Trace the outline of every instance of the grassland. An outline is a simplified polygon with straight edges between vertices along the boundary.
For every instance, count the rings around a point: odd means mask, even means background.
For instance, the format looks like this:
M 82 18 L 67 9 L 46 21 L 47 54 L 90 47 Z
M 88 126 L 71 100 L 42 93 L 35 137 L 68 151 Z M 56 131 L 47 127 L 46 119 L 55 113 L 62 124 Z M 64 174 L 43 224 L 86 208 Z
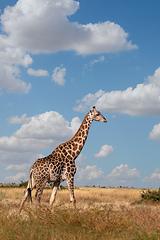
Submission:
M 51 211 L 49 209 L 49 200 L 52 189 L 45 189 L 43 193 L 42 202 L 42 207 L 37 210 L 34 202 L 31 204 L 26 203 L 20 215 L 18 215 L 18 209 L 24 188 L 0 188 L 0 240 L 7 240 L 21 239 L 26 240 L 49 240 L 47 239 L 56 240 L 80 240 L 123 239 L 128 240 L 132 239 L 136 240 L 145 239 L 160 239 L 160 204 L 145 203 L 137 204 L 141 197 L 141 189 L 115 188 L 87 188 L 75 188 L 75 194 L 78 206 L 74 210 L 69 202 L 68 190 L 58 191 L 56 200 Z

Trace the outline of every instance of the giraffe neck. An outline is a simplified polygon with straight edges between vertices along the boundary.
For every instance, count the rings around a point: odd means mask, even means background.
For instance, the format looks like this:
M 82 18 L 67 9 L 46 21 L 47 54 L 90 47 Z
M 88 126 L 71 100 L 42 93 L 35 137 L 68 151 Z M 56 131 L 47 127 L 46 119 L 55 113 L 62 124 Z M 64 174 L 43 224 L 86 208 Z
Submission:
M 92 121 L 90 117 L 90 113 L 88 113 L 85 117 L 83 121 L 78 130 L 74 136 L 71 140 L 71 142 L 73 142 L 75 147 L 76 157 L 78 156 L 82 149 L 86 141 L 88 134 Z
M 62 153 L 62 157 L 66 158 L 70 160 L 75 160 L 81 151 L 84 145 L 87 138 L 90 126 L 92 122 L 92 120 L 90 116 L 90 111 L 85 117 L 83 121 L 75 135 L 74 134 L 73 138 L 66 142 L 59 145 L 52 153 L 53 155 Z M 58 155 L 59 157 L 61 156 L 59 155 Z

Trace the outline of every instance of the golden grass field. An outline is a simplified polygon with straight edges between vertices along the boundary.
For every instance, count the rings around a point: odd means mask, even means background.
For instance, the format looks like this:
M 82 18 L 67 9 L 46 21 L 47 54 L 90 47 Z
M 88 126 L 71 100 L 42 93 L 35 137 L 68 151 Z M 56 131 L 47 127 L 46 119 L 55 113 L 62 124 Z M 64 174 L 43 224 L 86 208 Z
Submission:
M 77 203 L 75 210 L 69 202 L 69 195 L 68 190 L 64 190 L 58 191 L 56 199 L 51 211 L 49 209 L 49 201 L 52 190 L 50 189 L 44 189 L 41 201 L 41 208 L 37 209 L 33 197 L 33 205 L 26 202 L 19 216 L 18 211 L 24 188 L 0 188 L 0 240 L 17 239 L 33 239 L 46 240 L 50 239 L 54 240 L 63 239 L 79 239 L 83 240 L 88 239 L 127 239 L 160 239 L 160 204 L 154 204 L 138 203 L 141 197 L 141 189 L 117 188 L 109 188 L 79 187 L 75 189 L 75 195 Z M 36 190 L 32 190 L 32 198 L 34 195 Z

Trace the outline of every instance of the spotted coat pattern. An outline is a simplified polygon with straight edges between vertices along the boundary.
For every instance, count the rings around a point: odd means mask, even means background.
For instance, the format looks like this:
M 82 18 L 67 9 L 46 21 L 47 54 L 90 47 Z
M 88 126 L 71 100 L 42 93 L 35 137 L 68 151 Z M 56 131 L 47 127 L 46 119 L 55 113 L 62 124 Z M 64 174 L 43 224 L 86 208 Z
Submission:
M 61 182 L 66 180 L 68 186 L 70 197 L 70 201 L 75 205 L 76 200 L 74 194 L 74 177 L 76 170 L 75 160 L 81 151 L 86 141 L 88 134 L 90 126 L 93 120 L 107 122 L 103 115 L 99 112 L 93 106 L 93 110 L 88 113 L 85 117 L 80 127 L 77 132 L 72 139 L 67 142 L 61 144 L 48 156 L 37 160 L 33 165 L 30 170 L 28 185 L 21 202 L 20 208 L 20 212 L 26 199 L 30 194 L 30 198 L 32 189 L 36 186 L 36 193 L 35 197 L 37 201 L 37 204 L 39 204 L 44 187 L 47 182 L 53 182 L 54 184 L 53 191 L 50 200 L 50 205 L 52 205 L 55 199 L 57 190 Z

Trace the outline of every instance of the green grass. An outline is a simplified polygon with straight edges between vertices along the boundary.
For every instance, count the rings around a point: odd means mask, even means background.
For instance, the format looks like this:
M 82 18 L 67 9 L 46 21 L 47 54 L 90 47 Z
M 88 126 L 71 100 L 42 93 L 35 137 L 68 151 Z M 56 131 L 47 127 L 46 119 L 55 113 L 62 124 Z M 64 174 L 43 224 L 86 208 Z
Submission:
M 139 205 L 136 201 L 141 198 L 140 191 L 139 189 L 116 189 L 84 188 L 80 188 L 75 191 L 77 199 L 77 208 L 73 209 L 69 203 L 68 191 L 60 191 L 58 192 L 56 201 L 51 211 L 48 210 L 51 190 L 49 189 L 44 190 L 41 209 L 36 210 L 34 202 L 32 206 L 26 203 L 20 215 L 18 215 L 18 209 L 22 195 L 23 189 L 13 188 L 2 188 L 0 191 L 0 240 L 81 240 L 108 240 L 117 239 L 126 240 L 156 240 L 160 239 L 160 205 L 150 203 L 142 202 Z M 89 201 L 86 200 L 89 196 Z
M 109 207 L 106 206 L 99 208 L 78 209 L 55 207 L 51 213 L 46 207 L 37 211 L 27 207 L 22 215 L 13 214 L 9 215 L 10 209 L 8 208 L 1 208 L 0 204 L 0 232 L 1 240 L 12 240 L 16 239 L 35 240 L 50 240 L 68 239 L 72 240 L 79 239 L 77 240 L 116 239 L 133 239 L 137 240 L 144 239 L 160 239 L 159 225 L 160 221 L 159 212 L 150 210 L 149 208 L 139 208 L 129 209 L 125 207 L 121 207 L 118 211 L 113 210 L 111 206 Z

